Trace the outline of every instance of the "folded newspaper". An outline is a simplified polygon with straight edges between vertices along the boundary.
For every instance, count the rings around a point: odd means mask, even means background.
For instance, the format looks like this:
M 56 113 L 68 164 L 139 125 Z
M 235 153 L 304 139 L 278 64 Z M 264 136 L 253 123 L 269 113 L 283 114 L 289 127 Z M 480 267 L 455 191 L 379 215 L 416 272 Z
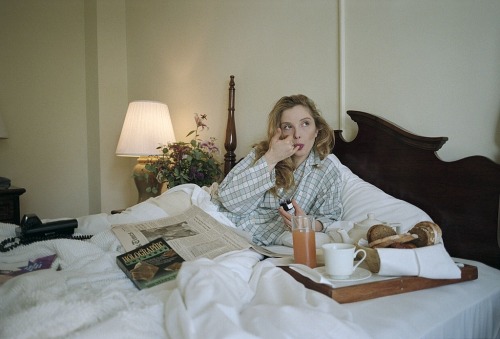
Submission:
M 259 253 L 269 257 L 282 257 L 286 255 L 273 252 L 249 242 L 230 228 L 222 224 L 210 215 L 198 207 L 194 205 L 183 213 L 175 216 L 137 223 L 112 225 L 112 230 L 126 251 L 127 252 L 161 237 L 185 260 L 193 260 L 202 257 L 212 259 L 227 252 L 252 248 Z

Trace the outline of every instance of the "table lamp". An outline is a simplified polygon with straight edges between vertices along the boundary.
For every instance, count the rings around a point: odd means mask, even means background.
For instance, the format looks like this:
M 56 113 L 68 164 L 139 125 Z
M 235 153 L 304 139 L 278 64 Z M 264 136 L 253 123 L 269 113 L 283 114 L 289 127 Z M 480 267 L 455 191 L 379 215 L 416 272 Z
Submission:
M 146 200 L 150 197 L 156 196 L 160 193 L 147 192 L 146 188 L 156 181 L 152 174 L 145 169 L 145 164 L 149 161 L 154 161 L 154 155 L 159 153 L 158 146 L 166 144 L 170 142 L 175 142 L 175 137 L 168 108 L 166 104 L 160 102 L 150 101 L 134 101 L 129 104 L 116 151 L 116 156 L 138 157 L 138 161 L 134 169 L 134 180 L 139 194 L 138 203 Z

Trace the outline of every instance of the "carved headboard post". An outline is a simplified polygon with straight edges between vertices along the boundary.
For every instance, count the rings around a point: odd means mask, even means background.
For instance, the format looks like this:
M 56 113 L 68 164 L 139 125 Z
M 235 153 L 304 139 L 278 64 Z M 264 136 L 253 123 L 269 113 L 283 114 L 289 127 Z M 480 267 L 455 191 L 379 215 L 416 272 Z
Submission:
M 237 144 L 235 121 L 234 111 L 235 113 L 235 86 L 234 77 L 233 75 L 230 76 L 229 91 L 228 114 L 225 141 L 224 146 L 227 153 L 224 156 L 224 175 L 227 175 L 232 168 L 236 162 L 236 156 L 235 151 Z

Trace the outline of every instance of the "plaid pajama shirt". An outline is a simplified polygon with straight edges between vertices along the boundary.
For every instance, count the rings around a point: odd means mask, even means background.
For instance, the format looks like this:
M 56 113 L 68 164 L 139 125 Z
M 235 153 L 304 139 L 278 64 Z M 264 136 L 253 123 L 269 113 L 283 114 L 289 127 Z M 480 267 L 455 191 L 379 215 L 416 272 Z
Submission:
M 225 215 L 239 228 L 246 231 L 252 235 L 254 243 L 258 245 L 272 245 L 282 233 L 286 230 L 284 222 L 278 212 L 280 200 L 294 198 L 307 215 L 313 215 L 326 226 L 333 221 L 339 219 L 342 211 L 340 192 L 341 188 L 340 174 L 334 164 L 328 157 L 322 160 L 313 150 L 294 173 L 296 187 L 288 191 L 278 189 L 278 197 L 268 192 L 275 184 L 275 170 L 269 172 L 267 163 L 263 156 L 255 163 L 255 150 L 252 150 L 247 156 L 236 165 L 219 186 L 218 195 L 213 201 L 218 205 L 219 211 Z

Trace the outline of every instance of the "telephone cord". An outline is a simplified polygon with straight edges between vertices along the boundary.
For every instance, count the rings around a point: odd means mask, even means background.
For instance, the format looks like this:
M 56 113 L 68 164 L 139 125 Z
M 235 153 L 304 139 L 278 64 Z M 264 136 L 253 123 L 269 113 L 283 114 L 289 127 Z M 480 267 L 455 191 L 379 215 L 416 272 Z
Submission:
M 14 237 L 8 238 L 0 242 L 0 252 L 7 252 L 16 248 L 20 246 L 26 246 L 34 242 L 41 241 L 51 240 L 56 239 L 64 239 L 83 240 L 81 241 L 90 239 L 93 235 L 60 235 L 53 237 L 36 236 L 24 237 Z

